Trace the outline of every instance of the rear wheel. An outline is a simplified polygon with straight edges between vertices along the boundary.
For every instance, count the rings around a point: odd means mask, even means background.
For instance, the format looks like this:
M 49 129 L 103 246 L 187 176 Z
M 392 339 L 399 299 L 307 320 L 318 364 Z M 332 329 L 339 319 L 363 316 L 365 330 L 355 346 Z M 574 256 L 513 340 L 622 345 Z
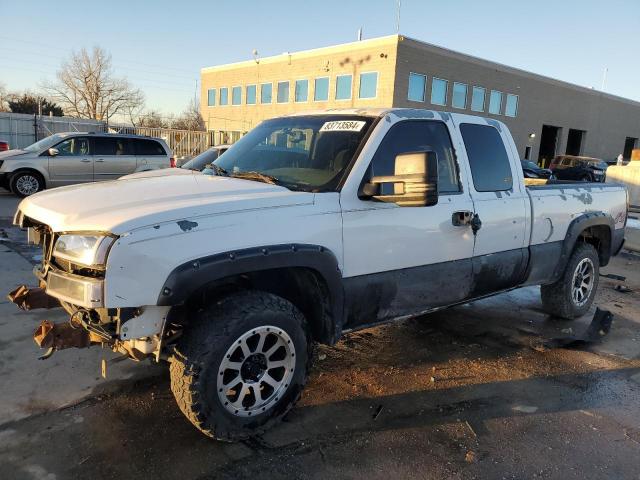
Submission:
M 591 244 L 583 243 L 575 248 L 560 279 L 553 284 L 541 286 L 541 295 L 543 306 L 546 312 L 552 315 L 567 319 L 575 319 L 585 314 L 589 309 L 595 297 L 599 279 L 599 258 L 596 250 Z
M 44 180 L 39 173 L 32 171 L 23 171 L 15 174 L 11 177 L 10 184 L 10 190 L 16 195 L 20 197 L 26 197 L 44 189 Z
M 277 296 L 263 292 L 245 292 L 231 295 L 199 312 L 178 343 L 170 368 L 172 391 L 181 410 L 193 424 L 207 436 L 224 440 L 237 440 L 261 433 L 282 418 L 293 406 L 298 399 L 307 380 L 311 346 L 304 317 L 293 304 Z

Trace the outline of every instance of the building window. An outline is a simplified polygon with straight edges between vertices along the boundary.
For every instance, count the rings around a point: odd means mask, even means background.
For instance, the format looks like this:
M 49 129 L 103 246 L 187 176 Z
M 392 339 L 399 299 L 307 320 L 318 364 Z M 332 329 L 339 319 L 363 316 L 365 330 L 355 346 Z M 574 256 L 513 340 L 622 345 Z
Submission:
M 336 87 L 335 100 L 346 100 L 351 99 L 352 75 L 340 75 L 336 77 Z
M 408 100 L 420 102 L 425 102 L 426 79 L 427 79 L 426 75 L 419 74 L 415 73 L 409 73 L 408 96 Z
M 484 112 L 485 106 L 485 95 L 486 91 L 485 88 L 481 87 L 474 86 L 472 90 L 471 110 L 477 112 Z
M 216 97 L 217 93 L 216 89 L 208 89 L 208 106 L 215 106 L 216 104 Z
M 289 101 L 289 83 L 288 81 L 284 81 L 282 82 L 278 82 L 277 89 L 277 103 L 285 103 Z
M 316 78 L 314 84 L 314 101 L 328 101 L 329 95 L 329 77 L 322 77 L 320 78 Z
M 224 106 L 228 105 L 228 88 L 226 87 L 222 87 L 224 88 L 220 88 L 220 98 L 219 105 Z
M 240 105 L 241 103 L 242 91 L 242 87 L 240 86 L 236 86 L 232 87 L 232 105 Z
M 489 113 L 497 115 L 501 113 L 502 96 L 502 92 L 493 90 L 491 90 L 489 104 Z
M 252 105 L 256 104 L 257 100 L 257 89 L 256 85 L 247 85 L 245 94 L 246 104 Z
M 506 97 L 505 108 L 505 112 L 504 112 L 506 116 L 515 117 L 517 116 L 518 104 L 518 95 L 511 94 L 507 94 Z
M 454 82 L 453 88 L 452 99 L 452 106 L 455 108 L 464 109 L 466 108 L 467 92 L 467 84 Z
M 378 72 L 369 72 L 365 73 L 360 73 L 359 98 L 363 99 L 367 99 L 376 98 L 377 91 Z
M 261 85 L 261 104 L 268 104 L 272 103 L 272 84 L 270 83 L 265 83 Z
M 308 80 L 304 79 L 305 80 L 297 80 L 295 83 L 295 102 L 306 102 L 308 99 Z
M 433 78 L 432 84 L 431 95 L 431 103 L 437 105 L 446 105 L 446 100 L 448 84 L 447 80 L 437 78 Z

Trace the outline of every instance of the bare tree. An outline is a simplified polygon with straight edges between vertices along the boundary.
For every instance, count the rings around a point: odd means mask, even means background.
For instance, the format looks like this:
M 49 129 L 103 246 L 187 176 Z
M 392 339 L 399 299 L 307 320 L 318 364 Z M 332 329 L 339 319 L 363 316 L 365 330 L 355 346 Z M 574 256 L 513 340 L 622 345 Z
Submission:
M 103 48 L 95 46 L 90 53 L 84 48 L 77 52 L 73 52 L 70 59 L 62 64 L 61 68 L 57 73 L 57 82 L 44 86 L 63 107 L 65 112 L 79 117 L 100 120 L 107 120 L 114 115 L 120 113 L 124 114 L 137 110 L 144 102 L 144 96 L 141 91 L 132 87 L 126 79 L 115 77 L 112 70 L 111 57 Z
M 2 83 L 0 83 L 0 112 L 4 112 L 9 111 L 8 103 L 9 97 L 5 85 Z
M 152 110 L 140 115 L 138 122 L 138 126 L 142 127 L 159 128 L 169 128 L 170 122 L 157 111 Z
M 204 131 L 206 130 L 206 126 L 202 116 L 201 115 L 197 103 L 193 100 L 192 100 L 186 110 L 173 121 L 171 127 L 177 129 L 187 130 Z

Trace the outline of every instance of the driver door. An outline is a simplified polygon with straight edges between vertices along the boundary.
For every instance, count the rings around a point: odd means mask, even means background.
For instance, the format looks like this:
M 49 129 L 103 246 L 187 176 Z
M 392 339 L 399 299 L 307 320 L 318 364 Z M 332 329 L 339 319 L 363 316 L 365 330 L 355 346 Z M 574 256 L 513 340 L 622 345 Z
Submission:
M 423 312 L 461 301 L 469 295 L 472 282 L 472 262 L 474 238 L 470 228 L 454 225 L 453 217 L 456 212 L 473 212 L 473 204 L 458 165 L 446 121 L 426 120 L 402 120 L 388 126 L 389 122 L 381 122 L 379 129 L 387 127 L 382 140 L 366 167 L 354 168 L 341 193 L 343 225 L 345 293 L 348 311 L 345 329 Z M 438 159 L 438 203 L 432 206 L 420 207 L 400 207 L 395 204 L 359 198 L 360 184 L 374 176 L 393 175 L 395 158 L 398 154 L 434 150 Z
M 90 148 L 91 144 L 89 137 L 71 137 L 57 144 L 54 148 L 58 150 L 58 154 L 54 156 L 49 156 L 48 163 L 50 182 L 53 186 L 58 186 L 93 181 L 93 159 Z

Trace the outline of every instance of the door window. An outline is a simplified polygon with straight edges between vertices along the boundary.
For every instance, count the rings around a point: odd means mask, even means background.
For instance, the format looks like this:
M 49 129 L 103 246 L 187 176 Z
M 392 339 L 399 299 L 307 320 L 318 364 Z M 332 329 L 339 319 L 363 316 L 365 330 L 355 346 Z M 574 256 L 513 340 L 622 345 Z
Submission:
M 477 192 L 489 192 L 510 190 L 513 185 L 512 172 L 508 156 L 502 139 L 497 129 L 491 126 L 475 124 L 461 124 L 460 128 L 470 165 L 474 186 Z
M 461 191 L 455 154 L 447 128 L 443 122 L 426 120 L 422 121 L 402 121 L 392 127 L 382 141 L 372 160 L 370 167 L 370 176 L 383 176 L 394 175 L 395 156 L 404 153 L 432 150 L 437 154 L 438 162 L 438 190 L 440 194 L 456 193 Z M 384 184 L 382 193 L 392 193 L 393 185 Z M 386 187 L 390 188 L 388 192 L 384 191 Z
M 55 147 L 59 151 L 58 156 L 74 156 L 89 155 L 89 143 L 87 138 L 74 137 L 66 140 L 62 142 Z

